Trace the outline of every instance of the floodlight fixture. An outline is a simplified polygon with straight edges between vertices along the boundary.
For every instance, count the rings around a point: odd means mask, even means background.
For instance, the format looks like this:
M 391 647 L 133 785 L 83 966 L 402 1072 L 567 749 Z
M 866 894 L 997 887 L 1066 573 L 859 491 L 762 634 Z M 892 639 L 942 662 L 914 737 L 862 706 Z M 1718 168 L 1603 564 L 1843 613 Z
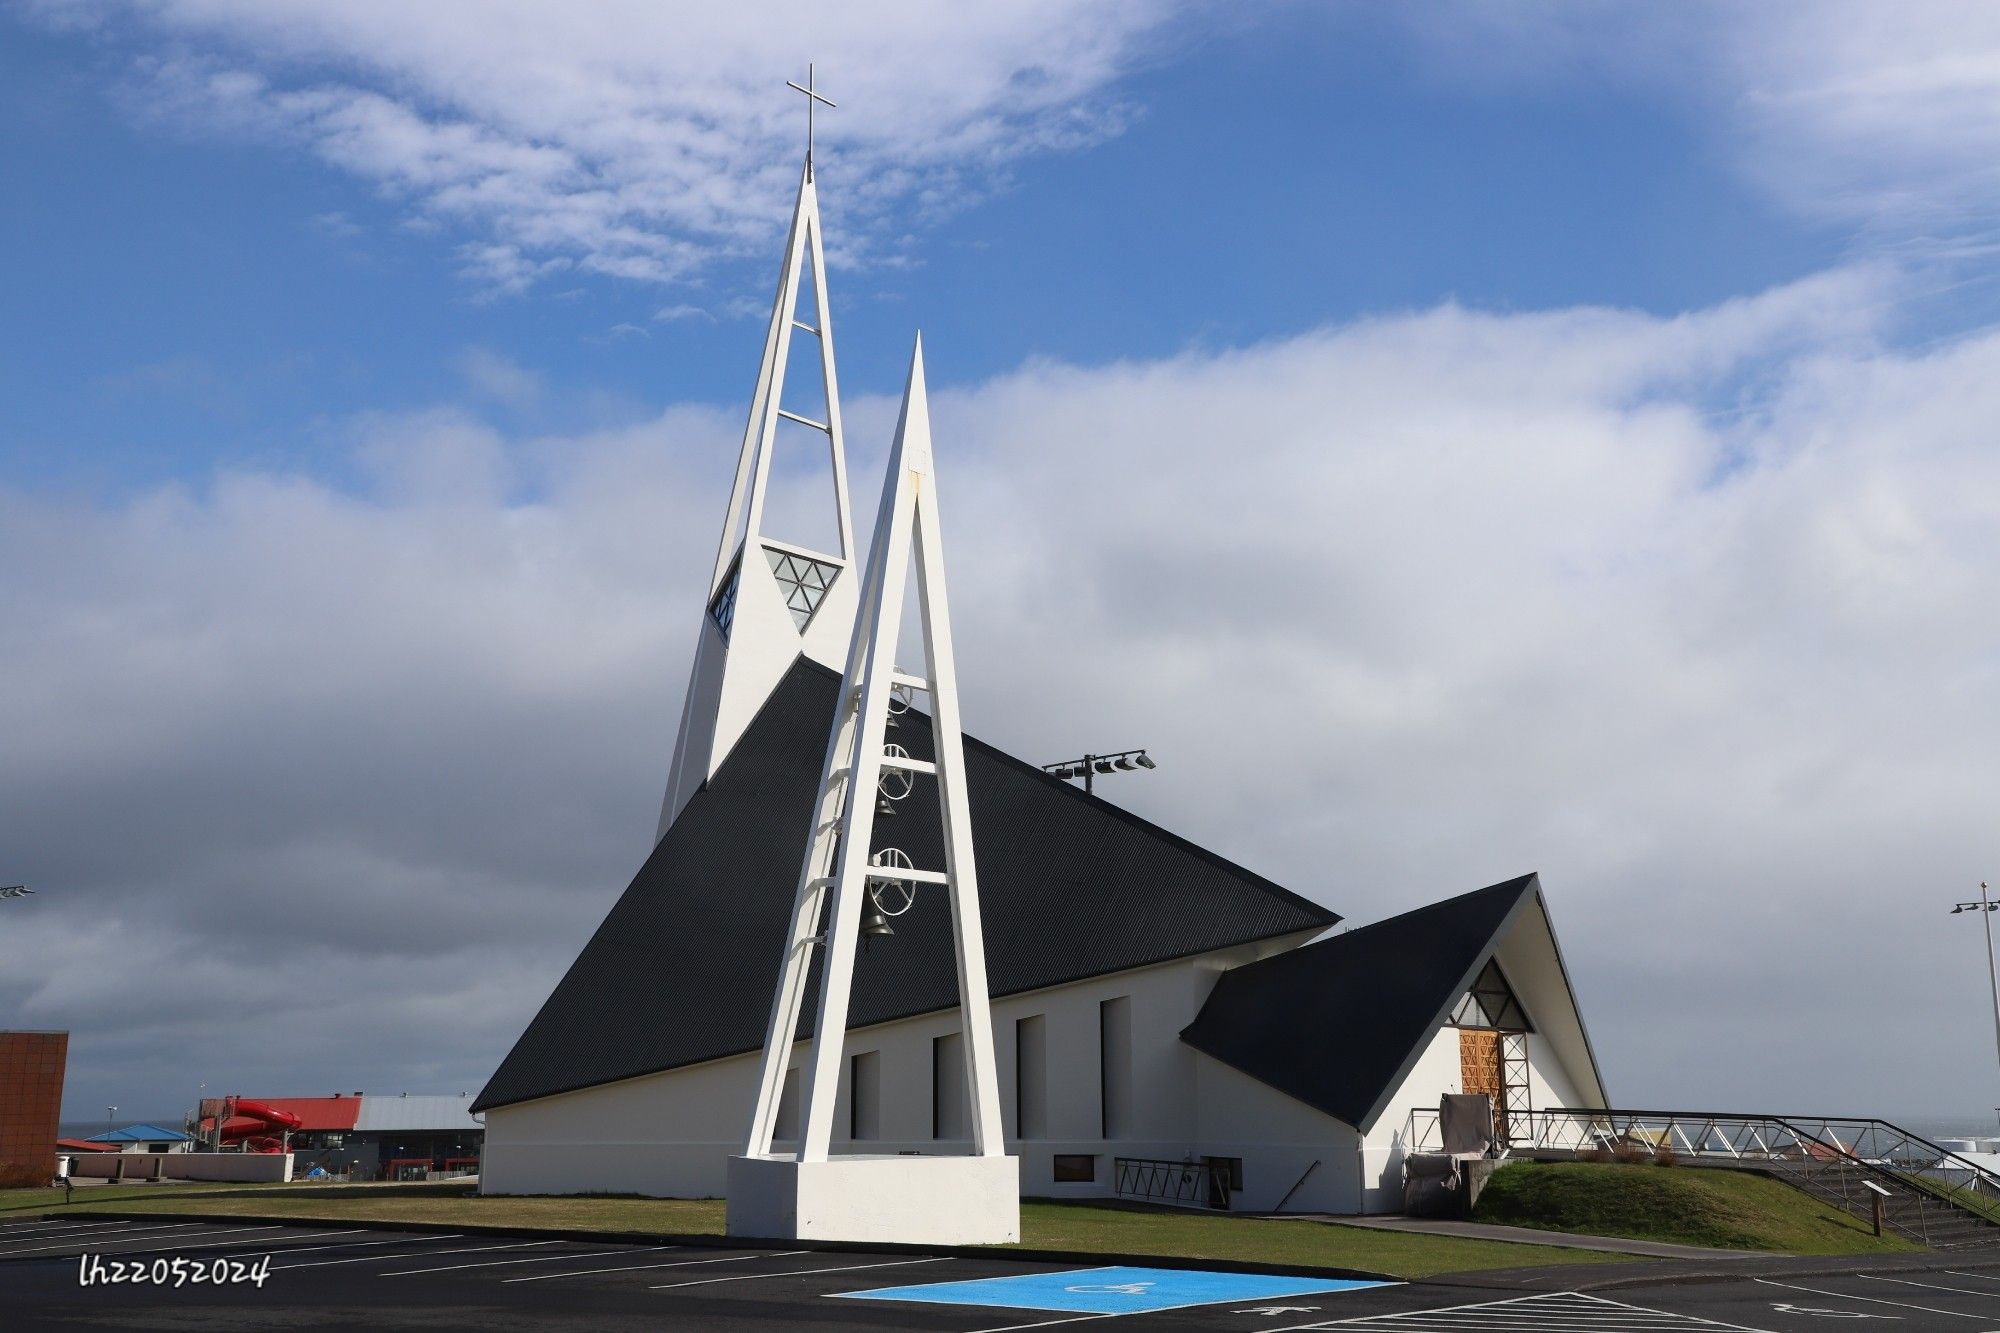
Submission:
M 1989 973 L 1989 983 L 1992 993 L 1995 1027 L 1996 1053 L 2000 1053 L 2000 963 L 1996 963 L 1993 929 L 1992 913 L 2000 904 L 1990 897 L 1987 883 L 1983 881 L 1979 885 L 1981 897 L 1978 902 L 1958 902 L 1952 909 L 1952 914 L 1960 914 L 1966 911 L 1977 911 L 1983 920 Z
M 35 892 L 34 890 L 24 885 L 14 885 L 10 886 L 0 887 L 0 899 L 20 899 Z
M 1044 765 L 1043 770 L 1059 780 L 1067 781 L 1081 776 L 1086 792 L 1093 791 L 1093 775 L 1133 771 L 1140 768 L 1151 770 L 1158 767 L 1143 748 L 1108 754 L 1087 754 L 1078 759 Z

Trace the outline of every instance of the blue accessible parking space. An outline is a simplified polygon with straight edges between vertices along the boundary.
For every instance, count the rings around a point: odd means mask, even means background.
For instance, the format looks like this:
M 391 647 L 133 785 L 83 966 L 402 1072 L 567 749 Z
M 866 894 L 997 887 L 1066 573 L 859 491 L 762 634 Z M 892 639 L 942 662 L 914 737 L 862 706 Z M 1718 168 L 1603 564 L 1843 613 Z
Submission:
M 840 1297 L 1109 1315 L 1142 1313 L 1229 1302 L 1245 1302 L 1373 1288 L 1392 1284 L 1378 1281 L 1120 1266 L 834 1293 Z

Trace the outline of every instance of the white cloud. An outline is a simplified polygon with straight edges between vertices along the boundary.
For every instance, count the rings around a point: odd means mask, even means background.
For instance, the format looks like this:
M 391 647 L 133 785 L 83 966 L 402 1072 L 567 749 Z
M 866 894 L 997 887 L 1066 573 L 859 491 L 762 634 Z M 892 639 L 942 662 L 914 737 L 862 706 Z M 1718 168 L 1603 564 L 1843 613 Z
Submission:
M 456 358 L 455 366 L 470 388 L 480 395 L 509 406 L 520 408 L 531 407 L 541 399 L 544 381 L 540 374 L 525 367 L 503 353 L 484 347 L 469 347 Z
M 967 713 L 976 732 L 1031 759 L 1144 743 L 1162 764 L 1104 792 L 1360 921 L 1534 868 L 1543 872 L 1617 1097 L 1899 1110 L 1974 1106 L 1982 1096 L 1978 946 L 1938 906 L 1991 871 L 1996 797 L 1986 738 L 1999 733 L 2000 567 L 1990 537 L 2000 521 L 2000 337 L 1891 353 L 1870 336 L 1888 277 L 1849 271 L 1672 319 L 1590 308 L 1499 316 L 1449 306 L 1245 348 L 1087 369 L 1048 363 L 934 398 Z M 74 1095 L 168 1108 L 200 1074 L 281 1093 L 341 1085 L 463 1088 L 481 1081 L 645 853 L 740 416 L 730 404 L 585 437 L 511 437 L 460 407 L 352 422 L 359 491 L 289 474 L 235 472 L 106 508 L 0 490 L 11 555 L 0 571 L 0 843 L 42 895 L 14 908 L 0 948 L 0 1002 L 24 1023 L 75 1028 Z M 848 405 L 864 520 L 894 404 L 868 398 Z
M 1590 0 L 1546 0 L 1538 4 L 1468 0 L 1398 11 L 1452 80 L 1472 84 L 1609 81 L 1680 102 L 1707 123 L 1723 152 L 1772 197 L 1803 215 L 1861 228 L 1861 242 L 1950 259 L 2000 246 L 2000 9 L 1982 0 L 1917 0 L 1892 6 L 1856 0 L 1745 4 L 1711 0 L 1671 5 L 1609 5 Z
M 248 0 L 135 0 L 107 7 L 46 0 L 38 11 L 58 22 L 93 26 L 145 47 L 144 108 L 205 128 L 295 138 L 331 164 L 407 202 L 418 218 L 475 232 L 464 253 L 468 273 L 502 291 L 517 290 L 558 264 L 630 279 L 682 278 L 716 259 L 764 249 L 786 215 L 804 141 L 803 100 L 782 86 L 812 58 L 840 109 L 819 116 L 822 166 L 839 179 L 837 235 L 850 251 L 904 235 L 913 216 L 949 211 L 1014 159 L 1089 143 L 1116 131 L 1126 113 L 1105 90 L 1171 8 L 1161 0 L 1036 0 L 985 7 L 891 0 L 831 7 L 795 0 L 746 6 L 668 6 L 636 0 L 565 6 L 526 0 L 411 5 L 390 0 L 315 0 L 279 7 Z

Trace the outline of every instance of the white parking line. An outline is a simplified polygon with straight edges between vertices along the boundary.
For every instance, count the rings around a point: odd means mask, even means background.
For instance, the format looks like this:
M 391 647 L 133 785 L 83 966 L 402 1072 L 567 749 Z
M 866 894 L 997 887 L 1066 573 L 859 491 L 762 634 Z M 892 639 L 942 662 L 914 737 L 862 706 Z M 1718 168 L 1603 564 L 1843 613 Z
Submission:
M 656 1285 L 648 1289 L 661 1290 L 719 1283 L 763 1279 L 774 1279 L 859 1270 L 942 1262 L 947 1256 L 813 1269 L 738 1275 L 701 1279 L 680 1283 Z
M 1471 1330 L 1519 1330 L 1523 1333 L 1605 1333 L 1659 1329 L 1717 1329 L 1751 1333 L 1761 1332 L 1744 1326 L 1628 1304 L 1582 1293 L 1557 1292 L 1498 1301 L 1423 1310 L 1375 1314 L 1267 1329 L 1258 1333 L 1295 1333 L 1299 1330 L 1347 1329 L 1381 1330 L 1385 1333 L 1466 1333 Z
M 328 1249 L 350 1249 L 393 1244 L 409 1244 L 421 1242 L 461 1238 L 461 1233 L 411 1233 L 381 1240 L 357 1242 L 342 1242 L 337 1244 L 313 1246 L 288 1246 L 281 1253 L 292 1254 Z M 363 1227 L 355 1232 L 367 1230 Z M 335 1234 L 355 1234 L 351 1232 Z
M 659 1251 L 678 1247 L 664 1245 L 647 1247 L 630 1247 L 578 1254 L 568 1253 L 491 1261 L 483 1261 L 410 1270 L 391 1270 L 378 1275 L 383 1277 L 413 1275 L 477 1268 L 599 1257 L 616 1254 L 633 1254 Z
M 43 1223 L 34 1225 L 54 1230 L 17 1231 L 0 1238 L 0 1245 L 16 1240 L 41 1239 L 70 1234 L 85 1234 L 130 1228 L 140 1224 L 127 1218 L 86 1223 Z
M 113 1235 L 121 1237 L 114 1244 L 122 1244 L 128 1241 L 159 1236 L 168 1231 L 185 1229 L 188 1223 L 178 1227 L 158 1228 L 134 1228 L 119 1232 L 93 1233 L 89 1236 L 63 1240 L 55 1243 L 5 1251 L 4 1258 L 53 1250 L 69 1249 L 81 1244 L 95 1244 L 100 1238 L 107 1239 Z
M 125 1221 L 113 1226 L 83 1228 L 69 1232 L 39 1232 L 16 1239 L 29 1241 L 53 1240 L 69 1236 L 80 1238 L 127 1232 L 184 1228 L 203 1224 L 194 1222 L 186 1222 L 175 1224 Z
M 266 1236 L 257 1241 L 215 1239 L 221 1235 L 241 1233 L 217 1232 L 205 1237 L 201 1235 L 152 1237 L 143 1242 L 152 1248 L 114 1251 L 115 1255 L 129 1256 L 146 1255 L 208 1247 L 265 1246 L 271 1254 L 285 1253 L 287 1241 L 356 1234 L 357 1229 L 345 1229 L 303 1233 L 292 1236 Z M 268 1231 L 282 1228 L 255 1227 L 242 1229 L 246 1232 Z
M 392 1262 L 413 1256 L 397 1254 L 379 1254 L 349 1258 L 313 1261 L 306 1263 L 274 1266 L 274 1271 L 372 1261 Z M 468 1247 L 450 1250 L 429 1251 L 430 1254 L 447 1254 L 491 1251 L 542 1246 L 560 1243 L 553 1240 Z
M 562 1273 L 536 1275 L 506 1279 L 511 1283 L 551 1280 L 615 1272 L 636 1271 L 673 1267 L 748 1261 L 759 1258 L 797 1256 L 811 1251 L 777 1252 L 762 1251 L 750 1254 L 702 1259 L 673 1261 L 651 1264 L 622 1266 Z
M 1876 1281 L 1897 1283 L 1952 1293 L 1970 1295 L 1988 1300 L 2000 1299 L 2000 1293 L 1975 1289 L 1970 1289 L 1889 1277 L 1868 1273 L 1858 1273 L 1854 1276 Z
M 1985 1281 L 2000 1283 L 2000 1277 L 1984 1273 L 1955 1270 L 1941 1270 L 1944 1274 L 1952 1276 L 1972 1278 Z
M 0 1224 L 0 1228 L 12 1233 L 30 1228 L 48 1228 L 52 1227 L 60 1229 L 104 1227 L 128 1223 L 131 1219 L 118 1218 L 98 1220 L 46 1219 L 37 1221 L 17 1222 Z
M 1124 1316 L 1113 1314 L 1086 1314 L 1023 1324 L 1018 1324 L 971 1331 L 971 1333 L 1018 1333 L 1016 1331 L 1048 1327 L 1055 1325 L 1119 1317 Z
M 1762 1278 L 1753 1278 L 1758 1283 L 1844 1300 L 1881 1304 L 1897 1308 L 1909 1309 L 1955 1317 L 1979 1320 L 1987 1323 L 1986 1317 L 1920 1305 L 1909 1302 L 1894 1301 L 1833 1290 L 1819 1289 Z

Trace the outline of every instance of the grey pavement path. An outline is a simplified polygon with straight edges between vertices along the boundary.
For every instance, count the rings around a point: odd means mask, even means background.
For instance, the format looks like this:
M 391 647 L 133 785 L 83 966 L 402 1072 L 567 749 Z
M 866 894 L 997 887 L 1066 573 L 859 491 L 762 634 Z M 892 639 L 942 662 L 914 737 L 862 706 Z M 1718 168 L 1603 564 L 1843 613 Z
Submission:
M 1767 1256 L 1754 1252 L 1551 1231 L 1505 1225 L 1430 1218 L 1411 1218 L 1399 1215 L 1379 1215 L 1363 1217 L 1318 1216 L 1311 1219 L 1329 1224 L 1383 1230 L 1626 1254 L 1666 1259 L 1743 1261 Z

